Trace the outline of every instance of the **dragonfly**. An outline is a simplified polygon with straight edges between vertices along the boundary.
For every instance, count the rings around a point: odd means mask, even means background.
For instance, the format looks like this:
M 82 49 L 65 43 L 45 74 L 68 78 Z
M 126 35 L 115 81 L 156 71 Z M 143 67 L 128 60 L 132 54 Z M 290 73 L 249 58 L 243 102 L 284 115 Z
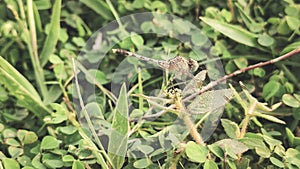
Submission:
M 125 56 L 129 56 L 137 58 L 146 62 L 149 63 L 156 65 L 173 73 L 174 73 L 175 77 L 174 78 L 176 79 L 183 80 L 192 75 L 191 73 L 195 72 L 199 68 L 199 64 L 193 59 L 189 58 L 185 58 L 181 56 L 177 56 L 168 60 L 158 60 L 150 58 L 131 52 L 121 49 L 112 49 L 113 53 L 117 53 Z
M 158 65 L 160 68 L 166 69 L 175 74 L 175 78 L 182 80 L 187 76 L 190 76 L 194 72 L 198 70 L 199 64 L 194 60 L 190 58 L 186 58 L 179 56 L 172 58 L 168 60 L 158 60 L 143 56 L 126 50 L 120 49 L 112 49 L 113 53 L 120 54 L 126 56 L 134 57 L 152 64 Z M 188 103 L 190 104 L 186 107 L 191 114 L 201 114 L 213 111 L 223 106 L 227 101 L 234 93 L 230 89 L 223 89 L 219 90 L 214 90 L 206 92 L 200 95 L 193 100 Z M 182 96 L 186 96 L 197 92 L 201 89 L 202 83 L 206 78 L 207 74 L 207 70 L 203 70 L 191 77 L 194 77 L 188 81 L 181 92 Z M 146 100 L 152 100 L 153 102 L 153 97 L 149 97 L 143 96 L 149 99 Z

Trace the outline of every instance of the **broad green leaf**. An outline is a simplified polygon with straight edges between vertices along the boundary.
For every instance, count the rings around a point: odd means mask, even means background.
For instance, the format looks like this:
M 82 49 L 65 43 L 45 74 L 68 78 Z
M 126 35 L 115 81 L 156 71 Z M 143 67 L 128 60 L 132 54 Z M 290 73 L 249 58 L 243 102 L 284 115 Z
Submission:
M 67 126 L 59 127 L 59 131 L 67 135 L 69 135 L 73 134 L 77 131 L 77 127 L 71 125 Z
M 300 25 L 300 21 L 299 18 L 288 16 L 286 16 L 286 19 L 287 23 L 291 30 L 297 30 L 298 29 Z
M 58 141 L 55 137 L 51 136 L 45 136 L 42 140 L 40 148 L 42 150 L 48 150 L 58 148 L 58 147 L 60 143 L 60 141 Z
M 57 42 L 59 37 L 60 27 L 60 22 L 61 6 L 62 0 L 55 0 L 55 1 L 53 5 L 52 14 L 50 24 L 50 31 L 44 43 L 44 45 L 40 55 L 41 65 L 43 65 L 44 66 L 47 62 L 49 58 L 54 51 L 56 47 Z
M 221 149 L 219 145 L 215 144 L 210 144 L 212 145 L 208 145 L 209 150 L 218 157 L 223 160 L 224 158 L 224 153 L 222 149 Z
M 0 56 L 0 80 L 3 85 L 9 90 L 11 95 L 15 96 L 18 99 L 17 102 L 19 105 L 24 107 L 28 109 L 34 113 L 35 115 L 41 119 L 46 115 L 51 112 L 44 104 L 41 100 L 40 96 L 34 88 L 27 79 L 23 76 L 11 65 L 4 59 Z
M 275 41 L 274 38 L 273 38 L 270 36 L 266 34 L 261 34 L 263 35 L 259 35 L 258 38 L 258 42 L 260 45 L 268 47 L 274 44 Z
M 300 100 L 299 100 L 295 97 L 290 94 L 284 94 L 282 97 L 282 99 L 283 103 L 289 106 L 294 108 L 298 108 L 300 105 Z
M 142 36 L 132 32 L 131 35 L 131 40 L 135 45 L 137 48 L 138 48 L 142 46 L 143 46 L 144 42 L 144 40 Z
M 16 158 L 21 155 L 24 154 L 24 149 L 19 147 L 11 146 L 8 147 L 8 152 L 10 156 L 10 157 L 15 158 Z
M 218 169 L 218 166 L 213 160 L 209 159 L 211 160 L 206 160 L 204 164 L 204 167 L 202 168 L 207 169 Z
M 234 154 L 237 154 L 246 152 L 248 150 L 247 146 L 243 143 L 239 141 L 232 139 L 222 139 L 224 140 L 217 141 L 215 144 L 219 145 L 225 152 L 225 147 L 229 148 Z
M 150 159 L 146 158 L 142 158 L 144 159 L 140 159 L 134 162 L 133 165 L 135 168 L 147 168 L 150 164 L 151 166 L 151 162 L 152 163 Z
M 286 130 L 287 137 L 290 145 L 293 146 L 299 146 L 300 144 L 300 137 L 295 137 L 291 130 L 289 128 L 285 128 Z
M 206 18 L 204 17 L 200 17 L 200 19 L 210 26 L 216 30 L 220 32 L 226 36 L 242 44 L 244 44 L 251 47 L 256 47 L 260 48 L 258 44 L 256 42 L 258 36 L 238 26 L 233 25 L 225 23 L 223 23 L 217 20 L 213 19 Z
M 120 94 L 117 102 L 116 107 L 113 113 L 112 127 L 112 131 L 110 137 L 109 136 L 108 154 L 112 163 L 112 164 L 115 169 L 119 169 L 122 168 L 123 164 L 125 161 L 125 157 L 127 150 L 127 142 L 128 138 L 127 134 L 129 130 L 129 122 L 128 105 L 126 87 L 124 83 L 121 88 Z
M 18 157 L 17 158 L 18 162 L 23 166 L 27 166 L 27 167 L 31 166 L 31 158 L 25 155 L 23 155 Z M 35 169 L 33 168 L 27 168 L 30 169 Z M 24 169 L 23 167 L 22 169 Z
M 12 146 L 21 146 L 19 142 L 13 138 L 9 138 L 5 140 L 5 144 Z
M 91 83 L 91 84 L 95 84 L 94 80 L 96 80 L 97 83 L 101 84 L 105 84 L 109 81 L 106 80 L 106 76 L 105 73 L 99 70 L 93 69 L 89 69 L 87 75 L 86 73 L 86 77 L 87 81 Z M 92 76 L 93 78 L 93 79 L 89 77 Z
M 250 168 L 249 163 L 250 165 L 250 159 L 243 157 L 245 158 L 241 157 L 243 158 L 236 160 L 236 164 L 237 168 L 244 169 Z
M 62 157 L 62 161 L 65 162 L 74 162 L 75 158 L 71 155 L 65 155 Z
M 203 46 L 208 40 L 207 36 L 206 36 L 200 32 L 198 31 L 194 32 L 191 32 L 192 36 L 191 37 L 191 41 L 192 41 L 194 45 L 201 46 Z
M 73 162 L 72 169 L 85 169 L 84 163 L 80 161 L 76 160 Z
M 278 159 L 274 157 L 270 157 L 270 159 L 271 163 L 278 167 L 283 168 L 284 168 L 284 165 L 281 160 Z
M 281 21 L 277 28 L 278 33 L 282 35 L 287 35 L 291 33 L 291 30 L 288 25 L 286 20 L 281 20 Z
M 41 160 L 41 154 L 39 153 L 33 158 L 32 163 L 32 165 L 36 168 L 42 169 L 46 169 L 46 168 L 40 160 Z
M 275 81 L 271 80 L 273 81 L 270 81 L 266 84 L 264 85 L 262 95 L 263 93 L 263 96 L 267 102 L 270 98 L 271 98 L 278 95 L 280 93 L 282 85 L 279 82 Z
M 243 69 L 243 68 L 247 67 L 248 63 L 248 60 L 247 59 L 243 57 L 238 57 L 240 58 L 234 59 L 234 62 L 239 69 Z
M 185 151 L 187 156 L 191 161 L 200 163 L 204 163 L 206 160 L 206 158 L 208 154 L 208 150 L 205 146 L 194 143 L 196 142 L 190 141 L 189 141 L 186 146 Z
M 44 153 L 42 157 L 42 161 L 44 165 L 45 164 L 48 168 L 59 168 L 63 167 L 64 164 L 62 160 L 60 155 L 58 155 L 50 153 Z
M 233 162 L 235 161 L 228 160 L 227 163 L 230 169 L 237 169 L 237 167 L 235 163 Z
M 230 157 L 234 159 L 238 159 L 237 155 L 236 154 L 231 147 L 233 147 L 229 145 L 225 145 L 224 150 L 226 154 Z
M 9 158 L 4 158 L 2 161 L 3 165 L 5 169 L 20 169 L 20 165 L 19 164 L 16 160 Z
M 298 167 L 299 169 L 300 167 L 300 154 L 299 150 L 293 148 L 289 148 L 286 152 L 285 161 L 294 165 Z
M 227 119 L 221 119 L 222 126 L 224 127 L 226 133 L 229 137 L 234 139 L 238 138 L 240 134 L 240 130 L 238 125 L 234 122 L 231 121 Z
M 20 140 L 22 144 L 29 144 L 33 143 L 38 140 L 38 137 L 34 132 L 25 130 L 18 130 L 17 132 L 17 136 L 19 140 Z
M 269 148 L 265 146 L 263 147 L 256 147 L 255 150 L 258 155 L 264 158 L 269 158 L 271 156 L 271 152 Z

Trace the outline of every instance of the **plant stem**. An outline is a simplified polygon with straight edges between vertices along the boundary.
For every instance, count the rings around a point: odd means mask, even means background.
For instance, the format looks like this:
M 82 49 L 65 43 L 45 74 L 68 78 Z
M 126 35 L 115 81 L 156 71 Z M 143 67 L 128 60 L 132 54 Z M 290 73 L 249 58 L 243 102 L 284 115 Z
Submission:
M 256 68 L 265 66 L 271 64 L 273 64 L 279 61 L 286 59 L 299 53 L 300 53 L 300 48 L 298 48 L 288 53 L 278 57 L 271 60 L 265 61 L 267 62 L 262 62 L 252 65 L 251 65 L 247 67 L 236 71 L 219 79 L 215 81 L 210 82 L 209 84 L 205 86 L 199 91 L 183 99 L 183 102 L 185 102 L 192 99 L 205 92 L 220 84 L 220 83 L 224 81 L 240 74 Z
M 74 75 L 75 79 L 75 84 L 79 100 L 80 106 L 83 112 L 85 119 L 87 122 L 89 128 L 92 133 L 92 135 L 94 138 L 96 143 L 100 148 L 102 152 L 102 153 L 110 163 L 111 164 L 112 164 L 109 157 L 108 158 L 108 154 L 106 153 L 104 148 L 94 128 L 91 120 L 86 109 L 83 101 L 82 98 L 79 86 L 77 75 L 75 64 L 75 62 L 74 58 L 72 58 L 73 68 Z M 92 142 L 88 136 L 87 140 Z

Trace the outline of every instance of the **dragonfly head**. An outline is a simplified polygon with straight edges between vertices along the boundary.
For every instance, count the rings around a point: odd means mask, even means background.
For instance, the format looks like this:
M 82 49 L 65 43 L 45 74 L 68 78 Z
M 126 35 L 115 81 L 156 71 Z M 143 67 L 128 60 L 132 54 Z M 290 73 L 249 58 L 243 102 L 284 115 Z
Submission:
M 188 65 L 191 72 L 196 72 L 194 71 L 198 70 L 199 66 L 198 62 L 190 58 L 188 60 Z

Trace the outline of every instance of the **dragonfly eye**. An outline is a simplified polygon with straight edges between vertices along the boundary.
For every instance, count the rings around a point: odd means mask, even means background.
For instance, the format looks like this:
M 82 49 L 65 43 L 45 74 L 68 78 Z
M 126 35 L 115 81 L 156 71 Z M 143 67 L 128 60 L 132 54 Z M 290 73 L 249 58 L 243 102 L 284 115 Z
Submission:
M 198 70 L 199 66 L 198 62 L 190 58 L 189 60 L 188 58 L 188 64 L 191 72 L 196 72 L 194 71 Z

